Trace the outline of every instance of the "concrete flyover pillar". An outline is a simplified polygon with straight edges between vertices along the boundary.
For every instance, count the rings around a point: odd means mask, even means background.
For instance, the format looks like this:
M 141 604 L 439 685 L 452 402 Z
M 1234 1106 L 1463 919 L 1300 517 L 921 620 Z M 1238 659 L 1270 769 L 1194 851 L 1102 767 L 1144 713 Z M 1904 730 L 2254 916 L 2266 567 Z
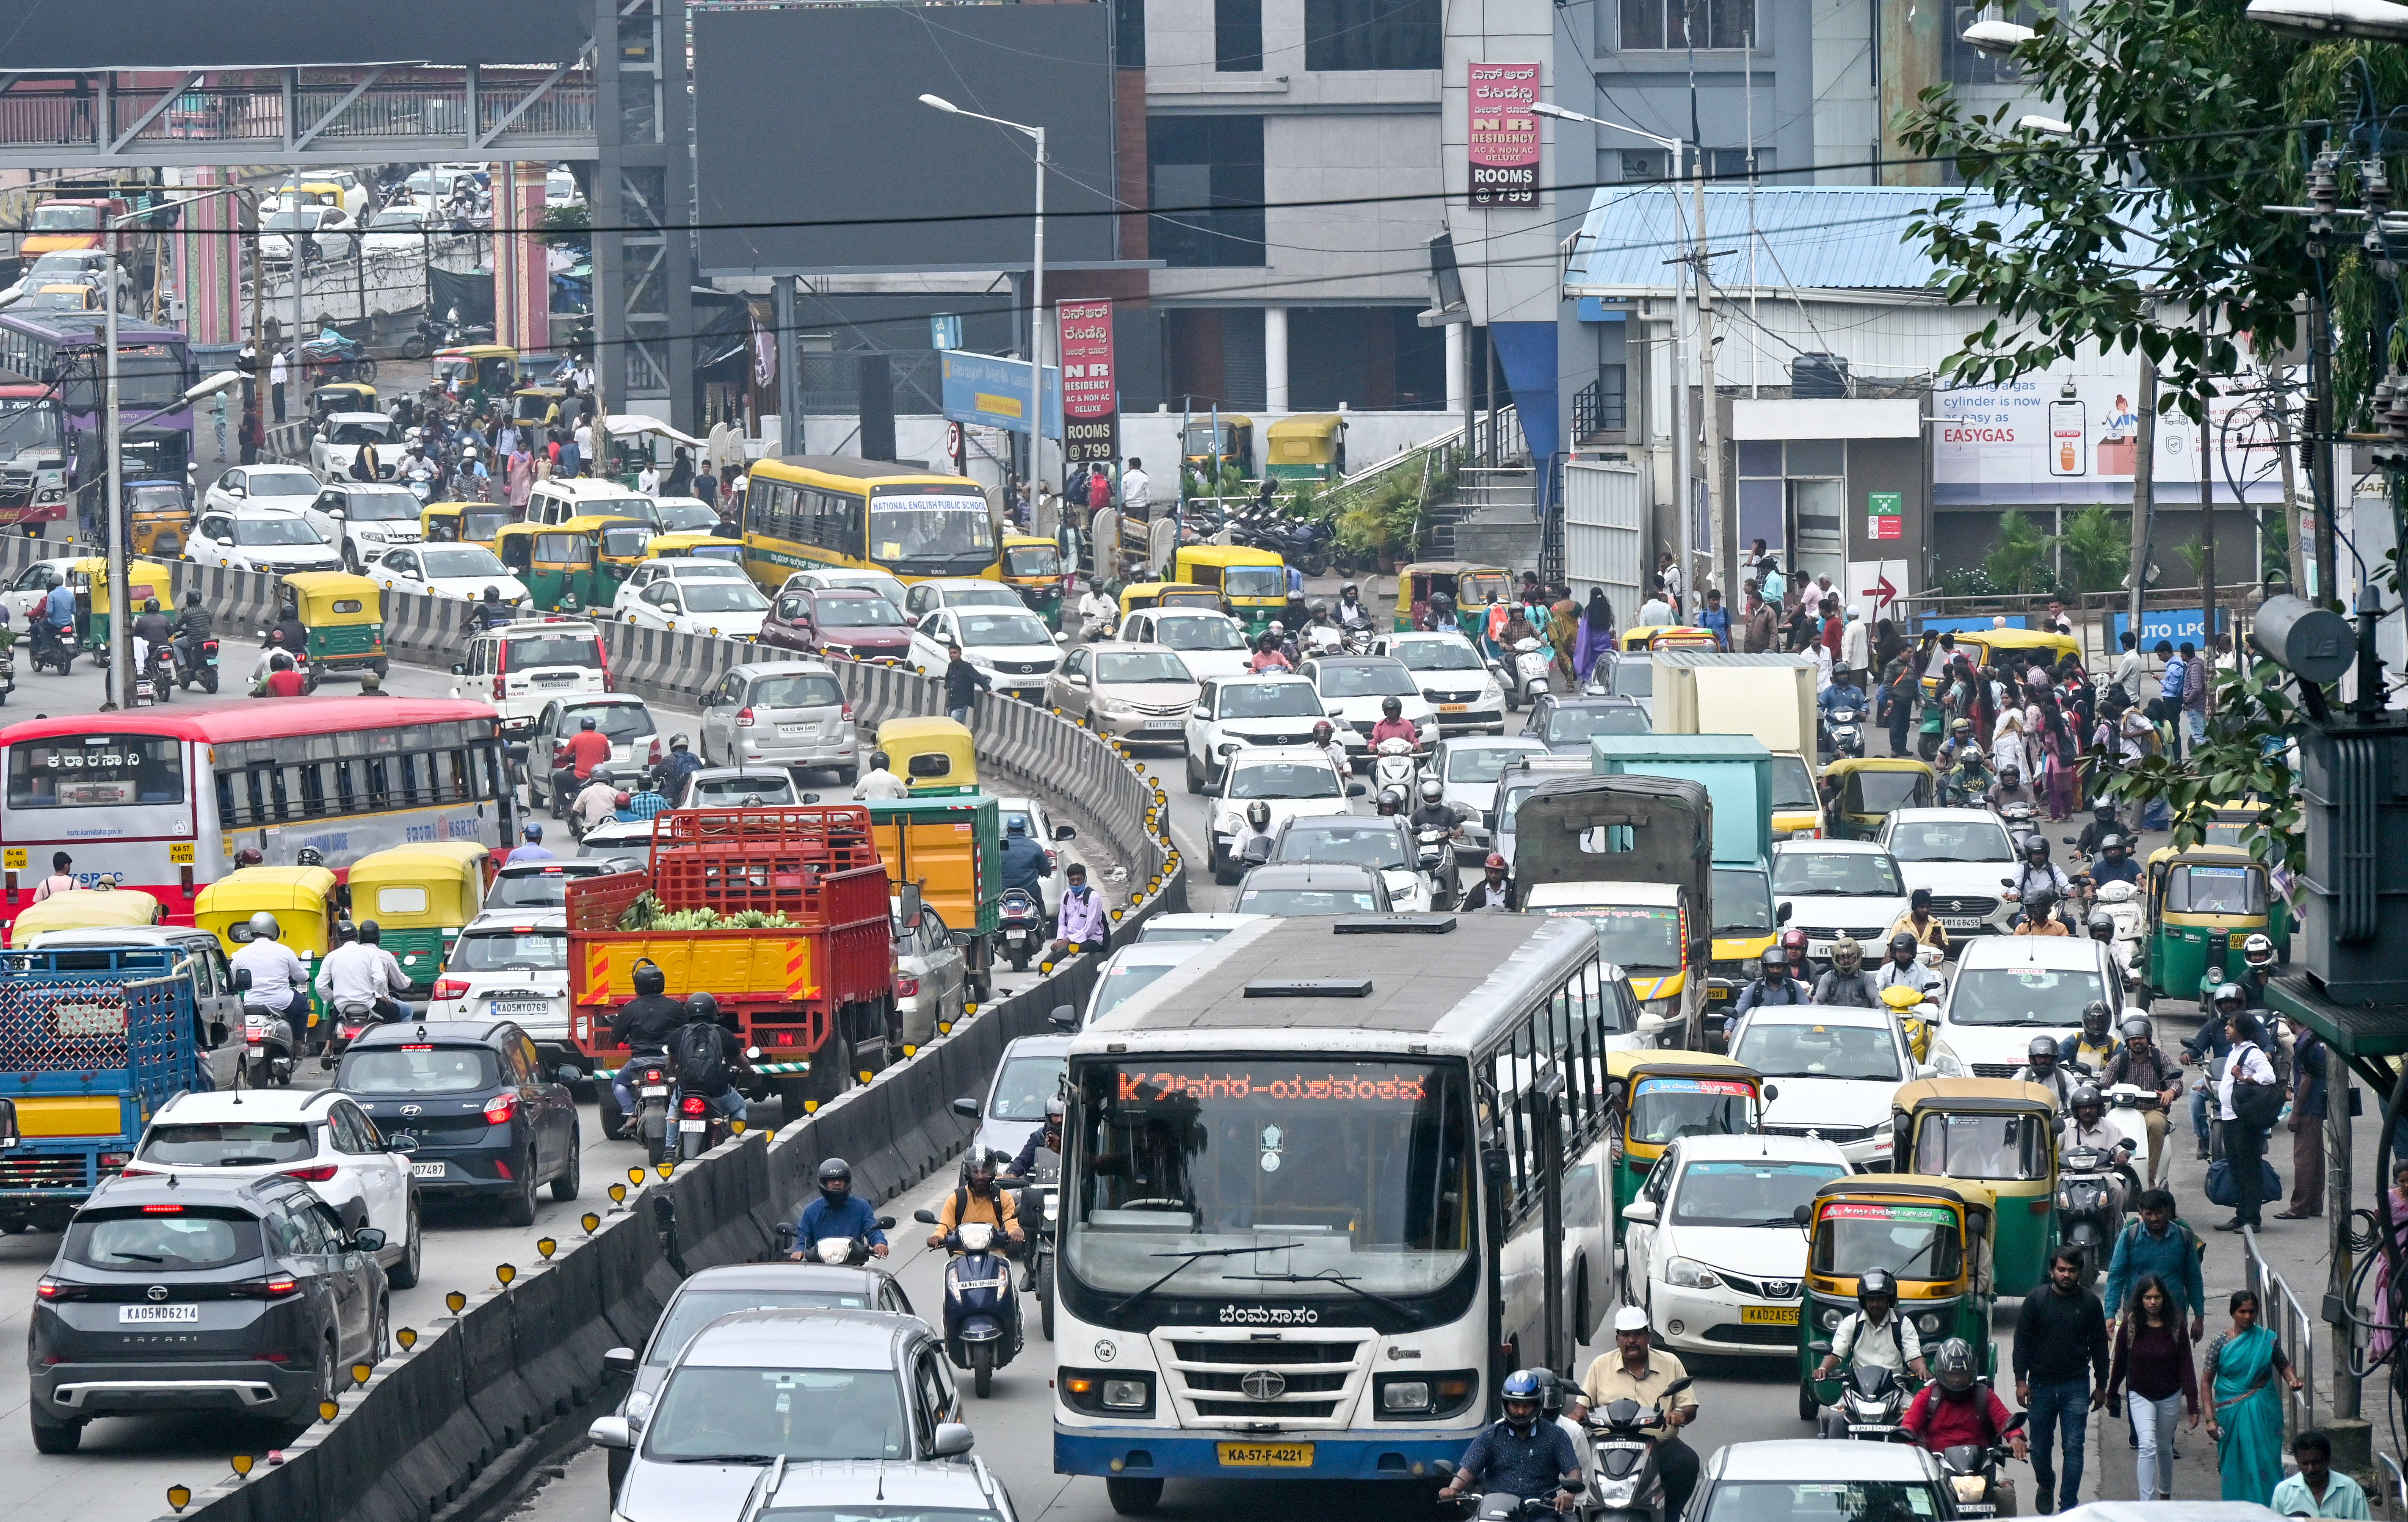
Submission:
M 1266 309 L 1264 314 L 1266 377 L 1266 411 L 1274 415 L 1285 413 L 1291 409 L 1289 378 L 1290 373 L 1288 308 L 1274 306 Z M 1267 468 L 1267 444 L 1258 437 L 1255 445 L 1259 456 L 1257 463 Z

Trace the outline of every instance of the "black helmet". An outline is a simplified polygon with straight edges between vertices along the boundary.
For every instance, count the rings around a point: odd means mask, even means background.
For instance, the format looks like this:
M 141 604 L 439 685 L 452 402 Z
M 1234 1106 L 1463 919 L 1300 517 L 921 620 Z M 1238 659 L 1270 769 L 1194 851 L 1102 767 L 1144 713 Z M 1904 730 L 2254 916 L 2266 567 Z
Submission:
M 1778 979 L 1786 976 L 1789 965 L 1785 953 L 1777 946 L 1766 950 L 1760 956 L 1760 973 L 1763 977 Z
M 295 854 L 296 865 L 307 867 L 322 866 L 322 854 L 314 847 L 303 847 Z
M 1961 1338 L 1950 1338 L 1942 1343 L 1929 1364 L 1935 1378 L 1943 1390 L 1952 1394 L 1963 1394 L 1972 1386 L 1977 1377 L 1976 1360 L 1969 1343 Z
M 2056 1041 L 2044 1036 L 2035 1036 L 2028 1045 L 2027 1054 L 2028 1061 L 2034 1066 L 2048 1067 L 2054 1066 L 2058 1056 L 2058 1050 Z
M 1887 947 L 1893 957 L 1903 952 L 1911 958 L 1915 955 L 1920 944 L 1917 938 L 1911 932 L 1900 930 L 1891 936 Z
M 1245 816 L 1249 825 L 1258 831 L 1267 830 L 1272 813 L 1268 802 L 1260 798 L 1248 802 L 1245 812 Z
M 869 763 L 872 769 L 883 770 L 889 767 L 891 759 L 886 752 L 880 750 L 872 753 L 869 758 Z
M 721 1012 L 719 1004 L 714 996 L 707 992 L 697 991 L 689 995 L 685 1001 L 685 1007 L 691 1019 L 698 1021 L 716 1022 Z
M 1388 718 L 1399 718 L 1402 711 L 1401 699 L 1397 696 L 1391 696 L 1383 699 L 1382 706 L 1383 714 Z
M 2240 1014 L 2246 1007 L 2246 996 L 2239 984 L 2229 982 L 2221 982 L 2211 994 L 2211 1003 L 2217 1012 L 2228 1016 Z M 2225 1009 L 2229 1003 L 2230 1010 Z
M 2127 1043 L 2136 1041 L 2148 1041 L 2153 1039 L 2150 1022 L 2144 1017 L 2134 1015 L 2125 1019 L 2119 1028 L 2120 1035 Z
M 1887 1298 L 1894 1306 L 1898 1299 L 1898 1288 L 1895 1275 L 1886 1269 L 1875 1267 L 1866 1269 L 1860 1277 L 1857 1298 L 1860 1306 L 1874 1297 Z
M 2046 838 L 2036 830 L 2025 838 L 2023 853 L 2028 858 L 2034 857 L 2044 861 L 2049 854 L 2049 846 Z
M 2098 846 L 2102 856 L 2113 854 L 2119 854 L 2129 849 L 2129 842 L 2120 834 L 2111 833 L 2101 837 Z
M 380 927 L 377 922 L 371 919 L 364 919 L 358 923 L 356 933 L 358 940 L 363 944 L 373 946 L 380 944 Z
M 2098 1110 L 2103 1115 L 2104 1100 L 2099 1089 L 2092 1084 L 2085 1083 L 2078 1085 L 2072 1090 L 2069 1099 L 2069 1109 L 2077 1113 L 2086 1108 Z
M 659 996 L 665 992 L 666 979 L 663 970 L 651 959 L 641 959 L 635 965 L 632 974 L 632 982 L 636 993 L 640 996 Z
M 494 602 L 498 600 L 499 595 L 497 585 L 488 585 L 483 589 L 482 597 L 486 602 Z
M 2108 1005 L 2102 1000 L 2094 999 L 2086 1005 L 2081 1017 L 2082 1029 L 2086 1037 L 2095 1039 L 2106 1036 L 2110 1027 L 2112 1015 Z
M 817 1170 L 817 1185 L 824 1192 L 833 1185 L 841 1185 L 849 1192 L 853 1177 L 851 1167 L 842 1157 L 830 1157 L 822 1162 Z
M 1401 811 L 1404 798 L 1399 789 L 1392 786 L 1383 789 L 1376 800 L 1377 809 L 1383 815 L 1396 813 Z
M 161 605 L 156 597 L 149 597 L 144 600 L 143 610 L 147 613 L 154 613 L 161 611 Z
M 2115 926 L 2113 915 L 2106 910 L 2095 910 L 2086 922 L 2087 931 L 2094 940 L 2113 940 Z
M 979 1188 L 992 1184 L 997 1173 L 997 1166 L 995 1153 L 989 1148 L 973 1146 L 964 1160 L 962 1174 L 964 1185 Z
M 2043 890 L 2029 895 L 2024 902 L 2028 917 L 2036 921 L 2045 921 L 2054 911 L 2057 898 L 2055 893 Z

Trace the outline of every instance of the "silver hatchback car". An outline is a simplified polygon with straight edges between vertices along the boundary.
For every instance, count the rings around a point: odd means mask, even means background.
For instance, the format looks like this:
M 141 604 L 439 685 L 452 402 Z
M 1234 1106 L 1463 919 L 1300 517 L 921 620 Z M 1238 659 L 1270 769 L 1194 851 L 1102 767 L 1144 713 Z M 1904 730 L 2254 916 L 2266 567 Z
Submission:
M 778 661 L 732 667 L 702 697 L 699 752 L 705 766 L 771 766 L 832 771 L 847 784 L 857 778 L 860 739 L 841 685 L 832 668 L 821 661 Z

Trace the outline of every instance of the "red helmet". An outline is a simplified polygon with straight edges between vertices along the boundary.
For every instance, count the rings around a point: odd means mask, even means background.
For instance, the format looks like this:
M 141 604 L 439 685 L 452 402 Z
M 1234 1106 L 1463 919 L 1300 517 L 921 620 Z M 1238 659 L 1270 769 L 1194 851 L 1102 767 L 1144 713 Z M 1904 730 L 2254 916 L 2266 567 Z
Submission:
M 1782 933 L 1781 945 L 1786 951 L 1794 955 L 1803 955 L 1808 948 L 1808 938 L 1803 928 L 1790 928 Z
M 1506 869 L 1509 864 L 1500 853 L 1492 852 L 1486 858 L 1484 865 L 1487 869 Z

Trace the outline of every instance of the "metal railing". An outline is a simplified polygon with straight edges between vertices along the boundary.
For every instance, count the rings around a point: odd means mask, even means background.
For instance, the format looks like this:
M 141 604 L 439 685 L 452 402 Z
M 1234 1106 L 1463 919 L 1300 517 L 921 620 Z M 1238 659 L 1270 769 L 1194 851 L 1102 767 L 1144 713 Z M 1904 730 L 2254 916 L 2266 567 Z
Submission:
M 1625 432 L 1627 425 L 1627 371 L 1624 366 L 1600 366 L 1598 377 L 1575 394 L 1572 405 L 1572 438 L 1582 441 L 1600 433 Z
M 160 90 L 21 89 L 0 93 L 0 146 L 105 146 L 132 132 L 125 147 L 199 141 L 283 143 L 305 132 L 311 141 L 376 140 L 432 136 L 459 138 L 589 137 L 594 134 L 595 85 L 581 74 L 557 81 L 521 109 L 521 103 L 548 78 L 544 70 L 512 69 L 482 73 L 472 116 L 468 85 L 459 72 L 381 79 L 354 95 L 351 84 L 314 81 L 288 95 L 281 80 L 222 79 L 181 91 L 171 100 Z
M 2283 1278 L 2264 1259 L 2258 1244 L 2256 1228 L 2245 1228 L 2241 1232 L 2244 1252 L 2244 1283 L 2258 1298 L 2260 1323 L 2274 1333 L 2277 1343 L 2300 1383 L 2298 1391 L 2282 1391 L 2286 1439 L 2315 1427 L 2314 1410 L 2316 1384 L 2314 1320 Z
M 2401 1466 L 2391 1456 L 2378 1451 L 2374 1457 L 2382 1471 L 2387 1473 L 2386 1490 L 2389 1500 L 2389 1515 L 2394 1518 L 2408 1517 L 2408 1475 L 2403 1475 Z
M 1460 428 L 1411 447 L 1353 473 L 1321 495 L 1321 504 L 1332 515 L 1370 496 L 1391 477 L 1407 473 L 1415 481 L 1426 481 L 1435 470 L 1467 466 L 1487 461 L 1492 445 L 1510 445 L 1508 456 L 1524 448 L 1516 409 L 1511 404 L 1474 418 L 1469 449 L 1465 448 L 1465 431 Z

